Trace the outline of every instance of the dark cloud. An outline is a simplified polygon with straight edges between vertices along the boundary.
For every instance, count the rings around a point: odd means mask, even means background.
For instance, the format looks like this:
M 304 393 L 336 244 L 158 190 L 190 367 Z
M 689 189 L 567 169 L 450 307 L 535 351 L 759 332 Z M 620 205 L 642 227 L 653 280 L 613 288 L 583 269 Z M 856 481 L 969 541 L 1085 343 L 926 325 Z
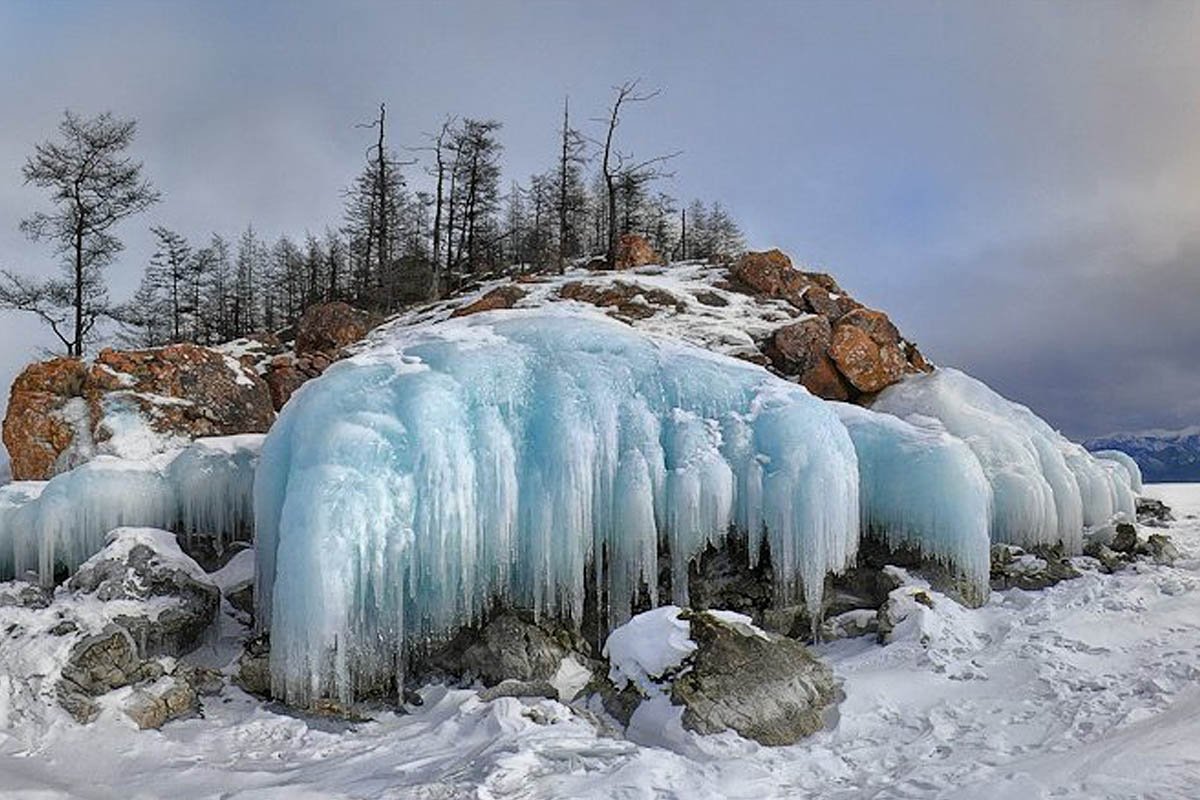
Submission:
M 414 144 L 448 112 L 502 119 L 511 178 L 520 179 L 549 165 L 560 98 L 567 92 L 581 116 L 600 112 L 610 84 L 638 74 L 665 93 L 631 117 L 622 134 L 641 152 L 682 147 L 674 193 L 723 199 L 743 221 L 753 245 L 780 245 L 799 258 L 832 270 L 859 296 L 890 311 L 935 359 L 961 366 L 1030 405 L 1073 436 L 1143 425 L 1182 425 L 1200 417 L 1195 320 L 1200 226 L 1200 107 L 1200 7 L 1188 4 L 904 4 L 665 2 L 564 3 L 124 3 L 102 4 L 0 4 L 0 108 L 0 267 L 46 270 L 49 252 L 21 239 L 15 224 L 43 199 L 20 182 L 19 167 L 34 143 L 51 134 L 63 109 L 111 110 L 140 119 L 139 153 L 166 202 L 123 229 L 129 249 L 111 272 L 115 295 L 131 292 L 148 254 L 148 226 L 160 222 L 199 238 L 214 229 L 233 236 L 250 220 L 268 237 L 322 227 L 340 216 L 340 191 L 358 168 L 366 142 L 353 125 L 386 99 L 396 143 Z M 26 319 L 0 316 L 0 383 L 50 340 Z

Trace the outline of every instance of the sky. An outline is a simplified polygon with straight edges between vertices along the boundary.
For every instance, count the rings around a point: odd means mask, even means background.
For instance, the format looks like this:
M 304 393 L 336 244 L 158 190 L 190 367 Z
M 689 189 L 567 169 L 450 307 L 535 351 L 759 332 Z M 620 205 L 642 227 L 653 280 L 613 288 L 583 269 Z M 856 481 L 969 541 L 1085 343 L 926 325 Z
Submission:
M 1072 2 L 1047 3 L 565 2 L 313 3 L 167 2 L 55 3 L 8 1 L 0 14 L 0 268 L 41 275 L 56 269 L 50 248 L 23 239 L 17 222 L 47 202 L 36 188 L 23 185 L 20 168 L 36 143 L 52 136 L 65 108 L 89 115 L 107 110 L 140 123 L 134 150 L 164 201 L 117 229 L 128 247 L 109 273 L 114 298 L 130 296 L 150 255 L 149 226 L 162 223 L 199 240 L 215 230 L 233 238 L 249 223 L 268 238 L 320 230 L 341 218 L 342 192 L 362 165 L 370 134 L 354 127 L 387 101 L 391 142 L 416 146 L 448 114 L 500 119 L 508 181 L 549 168 L 564 95 L 582 123 L 604 111 L 613 85 L 634 77 L 663 93 L 629 113 L 621 130 L 627 148 L 643 154 L 682 149 L 666 190 L 681 198 L 718 199 L 734 212 L 754 249 L 779 246 L 808 268 L 829 270 L 856 298 L 887 311 L 932 360 L 966 369 L 1076 438 L 1124 430 L 1200 423 L 1200 4 Z M 30 318 L 0 311 L 0 386 L 54 342 Z

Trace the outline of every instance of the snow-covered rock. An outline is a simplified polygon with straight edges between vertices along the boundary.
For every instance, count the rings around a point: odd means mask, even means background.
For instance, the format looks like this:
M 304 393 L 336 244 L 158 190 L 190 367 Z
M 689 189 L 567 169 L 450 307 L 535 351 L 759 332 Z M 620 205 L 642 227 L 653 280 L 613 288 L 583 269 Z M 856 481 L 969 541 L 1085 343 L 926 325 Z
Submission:
M 188 653 L 203 641 L 217 614 L 218 590 L 194 561 L 181 552 L 171 532 L 129 528 L 113 531 L 105 548 L 83 564 L 70 582 L 51 592 L 18 581 L 0 585 L 0 730 L 29 726 L 32 735 L 60 709 L 82 723 L 92 721 L 104 710 L 101 698 L 116 690 L 170 677 L 170 682 L 185 682 L 191 691 L 212 690 L 219 681 L 211 672 L 178 663 L 175 657 Z M 174 717 L 186 711 L 177 699 L 165 702 Z M 160 694 L 156 688 L 143 698 Z
M 609 679 L 616 692 L 608 695 L 608 708 L 622 718 L 634 736 L 671 738 L 670 728 L 677 725 L 694 733 L 711 734 L 730 731 L 768 745 L 791 744 L 821 728 L 826 707 L 836 698 L 832 673 L 799 642 L 760 630 L 744 615 L 719 610 L 699 612 L 668 606 L 640 614 L 611 633 L 603 649 L 611 664 Z M 668 730 L 653 731 L 659 724 Z

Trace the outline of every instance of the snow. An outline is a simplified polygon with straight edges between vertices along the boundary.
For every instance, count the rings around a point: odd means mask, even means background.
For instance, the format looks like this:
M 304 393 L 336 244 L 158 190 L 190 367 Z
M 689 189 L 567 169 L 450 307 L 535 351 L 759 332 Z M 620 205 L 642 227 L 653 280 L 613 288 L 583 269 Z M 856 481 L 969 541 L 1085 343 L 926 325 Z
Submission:
M 1131 489 L 1135 492 L 1140 492 L 1143 488 L 1143 480 L 1140 468 L 1135 460 L 1125 452 L 1118 450 L 1099 450 L 1091 453 L 1094 457 L 1119 463 L 1125 468 L 1129 476 Z
M 255 490 L 258 531 L 258 618 L 272 633 L 272 675 L 278 691 L 294 702 L 327 694 L 349 701 L 356 683 L 390 680 L 402 666 L 406 642 L 446 635 L 474 619 L 497 597 L 562 618 L 581 620 L 586 569 L 601 571 L 603 554 L 611 626 L 628 620 L 632 599 L 644 582 L 657 606 L 657 553 L 660 540 L 670 546 L 673 602 L 686 606 L 686 565 L 733 526 L 748 533 L 753 555 L 764 533 L 770 545 L 777 598 L 818 606 L 826 573 L 844 568 L 855 556 L 858 538 L 858 468 L 850 437 L 828 404 L 750 364 L 638 333 L 597 313 L 570 308 L 481 314 L 432 325 L 396 329 L 297 392 L 267 437 Z
M 33 572 L 44 585 L 52 585 L 57 572 L 72 571 L 103 547 L 108 533 L 118 527 L 136 526 L 184 530 L 185 534 L 209 533 L 226 543 L 236 531 L 251 532 L 253 471 L 263 436 L 249 435 L 197 441 L 181 450 L 146 460 L 126 460 L 104 455 L 44 483 L 13 483 L 0 488 L 0 580 Z
M 1173 567 L 1146 563 L 1109 576 L 1094 571 L 1041 592 L 997 591 L 982 609 L 965 609 L 915 582 L 897 592 L 926 591 L 934 608 L 913 602 L 902 627 L 884 647 L 867 637 L 822 645 L 817 652 L 830 662 L 845 694 L 831 727 L 792 747 L 766 748 L 728 734 L 647 745 L 634 742 L 578 704 L 508 698 L 483 703 L 474 691 L 427 687 L 424 706 L 402 713 L 380 713 L 373 722 L 349 725 L 284 712 L 228 686 L 220 697 L 206 699 L 203 717 L 169 723 L 161 732 L 138 732 L 119 719 L 103 718 L 89 727 L 30 719 L 0 732 L 0 795 L 18 800 L 94 797 L 297 798 L 624 798 L 652 800 L 937 798 L 1104 800 L 1182 800 L 1193 797 L 1200 778 L 1195 744 L 1200 734 L 1200 485 L 1152 485 L 1146 491 L 1172 505 L 1179 520 L 1168 530 L 1186 557 Z M 229 655 L 213 644 L 190 658 L 224 667 Z
M 1115 514 L 1134 516 L 1134 501 L 1127 475 L 1090 456 L 1079 445 L 1073 444 L 1025 407 L 1004 398 L 979 381 L 955 369 L 941 368 L 931 373 L 911 376 L 881 392 L 871 408 L 905 418 L 915 415 L 937 418 L 950 433 L 966 442 L 975 453 L 992 488 L 991 541 L 1029 546 L 1062 542 L 1068 553 L 1080 553 L 1084 526 L 1101 524 Z
M 687 657 L 697 649 L 697 645 L 690 639 L 690 622 L 679 618 L 681 610 L 678 606 L 668 605 L 638 614 L 609 634 L 602 653 L 610 662 L 609 678 L 618 689 L 623 689 L 631 682 L 648 696 L 658 693 L 658 682 L 669 673 L 679 668 Z
M 976 456 L 963 440 L 951 436 L 935 418 L 911 416 L 908 420 L 837 402 L 833 406 L 849 432 L 858 454 L 862 532 L 882 536 L 891 547 L 909 546 L 949 566 L 967 580 L 979 598 L 987 597 L 990 570 L 989 520 L 992 500 L 991 488 Z

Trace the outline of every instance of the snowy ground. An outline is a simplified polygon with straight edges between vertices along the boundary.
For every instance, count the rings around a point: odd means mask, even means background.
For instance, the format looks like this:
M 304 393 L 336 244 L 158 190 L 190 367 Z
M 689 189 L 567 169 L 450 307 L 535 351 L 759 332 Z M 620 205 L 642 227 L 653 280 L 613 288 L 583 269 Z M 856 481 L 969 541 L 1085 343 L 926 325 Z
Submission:
M 46 730 L 0 733 L 0 797 L 9 798 L 460 798 L 800 798 L 1193 798 L 1200 788 L 1200 485 L 1157 485 L 1145 493 L 1168 501 L 1180 519 L 1171 532 L 1186 558 L 1174 567 L 1142 565 L 1115 575 L 1090 574 L 1042 592 L 1003 591 L 984 609 L 969 612 L 941 600 L 922 625 L 886 648 L 862 638 L 821 647 L 843 683 L 846 695 L 832 728 L 795 747 L 771 750 L 731 737 L 687 738 L 667 748 L 637 744 L 602 731 L 586 717 L 552 701 L 482 703 L 469 691 L 428 690 L 426 706 L 409 716 L 387 714 L 375 722 L 354 726 L 284 715 L 231 688 L 206 704 L 205 718 L 169 724 L 162 732 L 139 732 L 114 715 L 85 728 L 62 722 Z M 201 655 L 212 662 L 230 658 L 230 643 L 223 640 Z

